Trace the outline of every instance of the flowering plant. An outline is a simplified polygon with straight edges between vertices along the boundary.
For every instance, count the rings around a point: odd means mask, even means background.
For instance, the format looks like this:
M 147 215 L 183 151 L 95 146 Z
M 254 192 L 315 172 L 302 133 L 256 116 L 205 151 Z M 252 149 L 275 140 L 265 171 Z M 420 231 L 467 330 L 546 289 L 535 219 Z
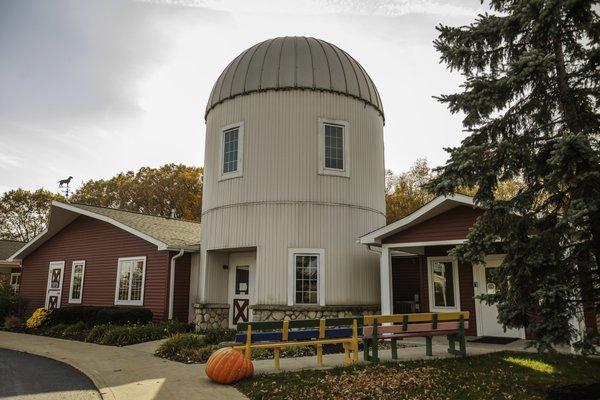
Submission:
M 52 310 L 47 310 L 44 308 L 37 308 L 31 316 L 26 322 L 26 327 L 30 329 L 38 328 L 46 322 Z

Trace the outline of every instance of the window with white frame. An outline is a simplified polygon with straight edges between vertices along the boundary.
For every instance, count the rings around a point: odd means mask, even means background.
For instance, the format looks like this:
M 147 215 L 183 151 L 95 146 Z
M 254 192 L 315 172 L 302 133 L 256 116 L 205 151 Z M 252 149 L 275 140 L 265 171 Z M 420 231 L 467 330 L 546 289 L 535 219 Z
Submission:
M 289 282 L 289 290 L 288 305 L 298 304 L 311 305 L 324 305 L 323 282 L 324 277 L 322 272 L 324 261 L 324 251 L 321 249 L 290 249 L 289 260 L 289 273 L 290 277 Z
M 428 269 L 430 301 L 430 307 L 431 311 L 445 311 L 460 310 L 460 303 L 458 277 L 458 264 L 456 258 L 446 257 L 430 257 L 428 260 Z
M 319 174 L 325 174 L 343 176 L 349 176 L 348 143 L 348 123 L 344 121 L 339 121 L 320 119 L 319 122 Z
M 146 257 L 128 257 L 118 259 L 117 278 L 115 300 L 115 305 L 143 305 L 144 286 L 145 274 Z
M 243 167 L 243 123 L 226 126 L 221 130 L 221 158 L 220 169 L 221 167 L 220 179 L 226 179 L 241 176 Z
M 85 269 L 85 261 L 73 261 L 71 271 L 71 276 L 69 294 L 69 303 L 81 303 L 82 300 L 83 284 Z
M 20 283 L 21 273 L 19 272 L 13 272 L 15 273 L 11 273 L 10 280 L 10 285 L 15 291 L 19 289 Z

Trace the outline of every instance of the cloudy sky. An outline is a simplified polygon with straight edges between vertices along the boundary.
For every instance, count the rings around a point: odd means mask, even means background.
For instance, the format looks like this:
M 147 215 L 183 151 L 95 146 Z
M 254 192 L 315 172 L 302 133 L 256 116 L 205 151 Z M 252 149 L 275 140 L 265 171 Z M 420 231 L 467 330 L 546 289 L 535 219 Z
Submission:
M 76 186 L 89 179 L 108 178 L 119 172 L 173 162 L 201 166 L 204 158 L 204 108 L 213 83 L 227 64 L 244 49 L 267 38 L 288 35 L 306 35 L 324 39 L 346 50 L 364 66 L 378 87 L 386 113 L 385 140 L 387 169 L 405 171 L 417 158 L 426 157 L 432 166 L 441 164 L 447 159 L 443 147 L 457 145 L 462 137 L 460 116 L 453 116 L 431 96 L 456 91 L 462 79 L 442 66 L 432 44 L 437 23 L 457 25 L 468 24 L 482 9 L 479 0 L 317 0 L 271 1 L 163 0 L 143 1 L 89 0 L 0 0 L 0 192 L 19 187 L 30 189 L 42 187 L 55 191 L 58 179 L 72 175 Z

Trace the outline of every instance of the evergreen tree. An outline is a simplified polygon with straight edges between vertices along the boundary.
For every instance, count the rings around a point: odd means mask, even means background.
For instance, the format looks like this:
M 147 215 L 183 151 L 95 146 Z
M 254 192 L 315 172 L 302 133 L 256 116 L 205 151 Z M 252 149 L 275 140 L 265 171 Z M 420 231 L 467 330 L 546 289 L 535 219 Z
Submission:
M 485 300 L 498 305 L 500 321 L 507 327 L 526 327 L 534 333 L 540 350 L 575 341 L 582 346 L 598 339 L 591 332 L 580 341 L 568 320 L 585 308 L 588 315 L 599 310 L 600 285 L 598 265 L 600 258 L 600 63 L 598 1 L 586 0 L 491 0 L 491 12 L 479 16 L 471 25 L 462 27 L 438 26 L 439 36 L 434 45 L 450 69 L 459 71 L 465 78 L 462 92 L 438 97 L 454 113 L 464 113 L 463 125 L 468 134 L 459 147 L 448 149 L 450 159 L 428 187 L 437 194 L 449 194 L 461 187 L 476 187 L 475 202 L 488 209 L 477 222 L 466 243 L 455 250 L 455 254 L 469 262 L 481 262 L 484 254 L 502 250 L 508 254 L 498 272 L 501 283 L 498 294 L 485 296 Z M 500 183 L 517 178 L 523 183 L 516 194 L 507 199 L 498 199 L 494 190 Z M 592 327 L 596 322 L 590 317 L 587 324 Z

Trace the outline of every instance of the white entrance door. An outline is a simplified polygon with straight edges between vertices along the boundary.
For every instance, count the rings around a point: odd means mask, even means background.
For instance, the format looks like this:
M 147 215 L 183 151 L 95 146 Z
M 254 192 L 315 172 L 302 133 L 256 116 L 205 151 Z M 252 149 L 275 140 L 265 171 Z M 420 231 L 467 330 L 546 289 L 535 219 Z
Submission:
M 64 270 L 65 261 L 60 261 L 58 262 L 50 262 L 49 268 L 47 288 L 45 307 L 48 309 L 60 308 L 62 291 Z
M 524 329 L 508 329 L 505 331 L 501 323 L 498 322 L 498 311 L 496 305 L 488 305 L 484 302 L 476 298 L 476 309 L 477 331 L 478 336 L 511 337 L 525 339 Z M 485 264 L 474 266 L 475 296 L 486 294 L 494 294 L 497 288 L 494 279 L 494 271 L 502 262 L 503 256 L 489 256 L 485 258 Z
M 232 253 L 229 257 L 229 289 L 228 302 L 230 306 L 229 316 L 230 326 L 234 327 L 237 323 L 250 321 L 252 317 L 249 307 L 251 303 L 254 279 L 253 280 L 256 260 L 256 252 L 250 252 L 248 253 Z

